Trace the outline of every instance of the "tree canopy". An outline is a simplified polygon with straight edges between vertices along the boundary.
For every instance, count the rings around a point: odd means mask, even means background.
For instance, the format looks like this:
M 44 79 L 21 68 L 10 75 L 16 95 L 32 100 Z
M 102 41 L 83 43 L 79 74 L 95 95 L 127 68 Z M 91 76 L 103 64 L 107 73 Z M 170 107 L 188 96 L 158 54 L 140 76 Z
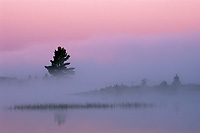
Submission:
M 65 63 L 65 61 L 67 61 L 70 57 L 71 56 L 67 53 L 65 48 L 64 47 L 62 48 L 59 46 L 57 50 L 54 51 L 54 53 L 53 60 L 50 60 L 51 64 L 51 66 L 45 66 L 45 67 L 51 75 L 56 76 L 69 74 L 73 74 L 74 72 L 73 70 L 76 68 L 67 68 L 68 64 L 69 66 L 70 64 L 69 62 Z

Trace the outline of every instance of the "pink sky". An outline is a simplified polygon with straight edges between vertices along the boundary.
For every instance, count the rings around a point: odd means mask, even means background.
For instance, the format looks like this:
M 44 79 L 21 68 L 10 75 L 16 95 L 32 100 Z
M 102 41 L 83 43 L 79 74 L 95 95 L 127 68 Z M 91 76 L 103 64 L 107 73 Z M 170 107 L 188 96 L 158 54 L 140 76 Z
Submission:
M 66 43 L 70 41 L 73 41 L 89 39 L 95 36 L 104 35 L 113 35 L 118 34 L 127 35 L 149 35 L 172 34 L 183 34 L 189 32 L 196 32 L 200 30 L 200 14 L 199 16 L 200 8 L 200 0 L 83 0 L 29 0 L 0 0 L 0 50 L 7 50 L 18 49 L 30 45 L 30 43 L 39 43 L 43 42 L 48 43 L 56 42 L 54 43 L 62 42 Z

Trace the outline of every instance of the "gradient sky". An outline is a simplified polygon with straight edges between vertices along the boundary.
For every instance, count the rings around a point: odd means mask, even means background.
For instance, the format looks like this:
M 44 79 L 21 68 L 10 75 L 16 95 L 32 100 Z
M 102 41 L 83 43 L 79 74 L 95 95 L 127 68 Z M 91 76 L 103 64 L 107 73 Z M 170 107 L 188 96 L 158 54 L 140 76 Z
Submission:
M 94 68 L 102 71 L 106 68 L 113 73 L 119 72 L 119 75 L 124 72 L 124 76 L 133 70 L 132 75 L 141 75 L 139 78 L 145 77 L 161 79 L 165 78 L 169 79 L 177 73 L 184 77 L 185 81 L 190 79 L 191 82 L 197 82 L 200 77 L 200 62 L 199 64 L 200 55 L 199 51 L 200 47 L 200 7 L 200 0 L 83 0 L 5 0 L 0 0 L 0 75 L 16 75 L 24 69 L 23 64 L 26 68 L 25 75 L 32 72 L 37 73 L 47 71 L 41 66 L 48 65 L 54 50 L 58 45 L 64 46 L 72 56 L 71 62 L 82 71 L 86 68 Z M 85 64 L 90 62 L 91 66 Z M 137 77 L 132 76 L 133 80 Z M 163 75 L 159 74 L 163 71 Z

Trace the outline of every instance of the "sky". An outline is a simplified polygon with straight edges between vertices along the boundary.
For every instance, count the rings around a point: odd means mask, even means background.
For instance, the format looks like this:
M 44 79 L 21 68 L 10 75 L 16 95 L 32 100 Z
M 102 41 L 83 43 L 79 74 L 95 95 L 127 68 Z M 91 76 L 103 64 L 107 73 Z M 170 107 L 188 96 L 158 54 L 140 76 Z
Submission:
M 153 84 L 165 80 L 172 82 L 174 74 L 179 74 L 184 84 L 190 82 L 199 83 L 200 75 L 200 24 L 200 1 L 198 0 L 83 0 L 5 0 L 0 0 L 0 76 L 23 77 L 27 77 L 29 74 L 34 75 L 42 75 L 47 73 L 43 65 L 50 65 L 49 59 L 52 59 L 53 51 L 59 46 L 65 47 L 70 55 L 71 67 L 76 67 L 76 73 L 80 79 L 86 77 L 91 80 L 105 81 L 113 81 L 110 83 L 133 82 L 138 83 L 142 78 L 146 78 Z

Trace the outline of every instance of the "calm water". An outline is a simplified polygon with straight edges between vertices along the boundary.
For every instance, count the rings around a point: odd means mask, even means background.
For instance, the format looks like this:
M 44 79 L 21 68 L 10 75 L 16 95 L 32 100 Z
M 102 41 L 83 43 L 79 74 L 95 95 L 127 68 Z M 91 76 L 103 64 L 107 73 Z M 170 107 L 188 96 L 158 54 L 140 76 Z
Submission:
M 71 95 L 67 95 L 66 90 L 62 89 L 58 91 L 54 89 L 47 89 L 35 88 L 37 89 L 22 87 L 23 88 L 7 87 L 9 88 L 2 87 L 0 90 L 0 103 L 1 107 L 0 114 L 0 133 L 72 133 L 111 133 L 200 133 L 200 91 L 189 91 L 191 90 L 174 92 L 150 93 L 137 93 L 130 97 L 119 97 L 121 96 L 113 97 L 84 97 Z M 23 104 L 58 103 L 81 103 L 94 102 L 92 103 L 103 102 L 113 103 L 122 102 L 136 102 L 134 101 L 152 103 L 156 105 L 152 107 L 126 108 L 116 108 L 112 109 L 110 108 L 106 109 L 102 108 L 84 109 L 73 109 L 39 110 L 7 110 L 4 108 L 8 105 Z

